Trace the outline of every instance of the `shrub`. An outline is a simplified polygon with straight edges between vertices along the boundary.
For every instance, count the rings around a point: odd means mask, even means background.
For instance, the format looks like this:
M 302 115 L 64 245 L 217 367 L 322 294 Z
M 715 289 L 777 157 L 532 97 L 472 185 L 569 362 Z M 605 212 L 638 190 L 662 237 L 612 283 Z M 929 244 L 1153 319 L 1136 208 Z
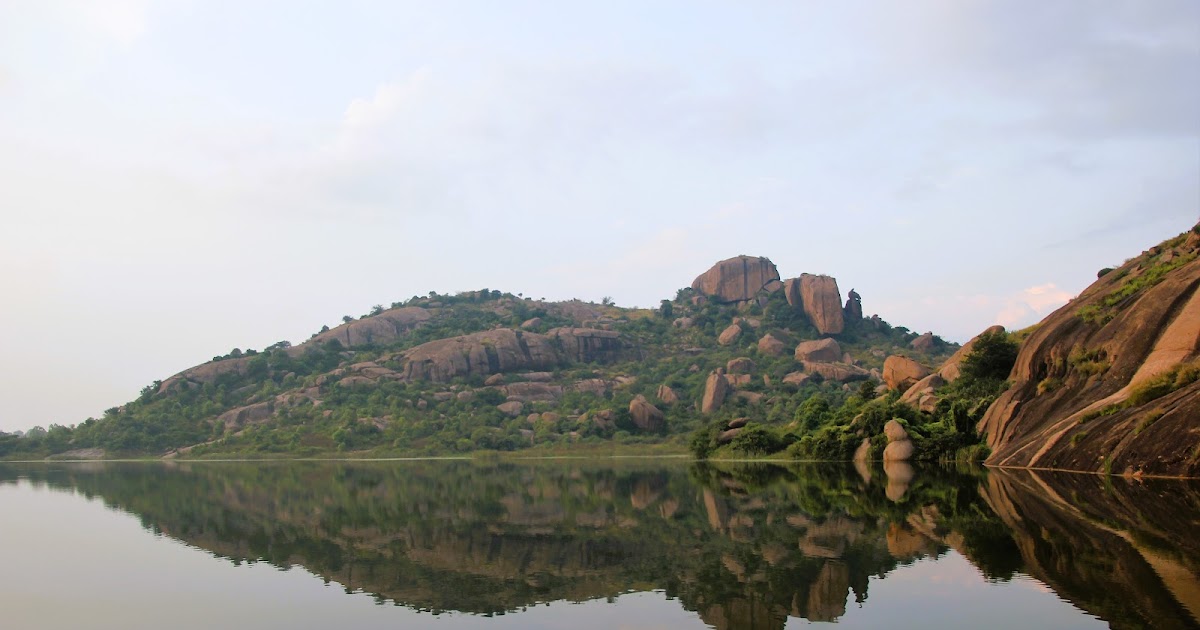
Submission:
M 771 429 L 758 425 L 754 425 L 745 428 L 731 441 L 730 446 L 737 451 L 749 454 L 758 454 L 763 455 L 776 453 L 788 446 L 787 442 Z
M 1006 332 L 995 331 L 982 334 L 976 339 L 973 349 L 964 359 L 961 366 L 962 376 L 971 379 L 989 379 L 1006 380 L 1016 361 L 1018 349 L 1017 343 L 1011 340 Z

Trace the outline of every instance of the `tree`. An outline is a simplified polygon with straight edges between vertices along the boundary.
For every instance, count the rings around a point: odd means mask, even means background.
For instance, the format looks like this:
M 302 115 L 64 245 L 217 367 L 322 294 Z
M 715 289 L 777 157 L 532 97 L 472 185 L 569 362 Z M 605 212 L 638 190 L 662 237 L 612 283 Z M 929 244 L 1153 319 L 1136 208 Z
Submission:
M 601 304 L 605 306 L 614 306 L 615 302 L 611 296 L 604 296 L 601 301 Z
M 665 319 L 669 319 L 673 317 L 673 306 L 671 301 L 665 299 L 661 301 L 659 311 L 661 316 Z
M 342 318 L 343 323 L 348 323 L 355 320 L 353 317 L 349 315 L 344 315 Z
M 963 360 L 961 370 L 963 376 L 973 379 L 983 379 L 1006 380 L 1016 361 L 1018 350 L 1018 344 L 1010 338 L 1006 332 L 1000 331 L 982 333 L 975 341 L 972 350 Z

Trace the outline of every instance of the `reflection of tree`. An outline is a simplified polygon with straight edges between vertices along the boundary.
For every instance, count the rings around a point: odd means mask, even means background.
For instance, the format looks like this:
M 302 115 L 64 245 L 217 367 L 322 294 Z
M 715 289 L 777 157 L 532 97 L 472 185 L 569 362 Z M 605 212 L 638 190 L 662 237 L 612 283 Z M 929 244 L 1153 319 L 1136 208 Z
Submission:
M 629 590 L 661 589 L 717 628 L 781 628 L 789 615 L 822 622 L 843 616 L 848 596 L 865 601 L 869 579 L 919 558 L 958 549 L 992 578 L 1007 579 L 1027 561 L 1046 573 L 1046 582 L 1064 585 L 1073 601 L 1092 602 L 1069 591 L 1092 585 L 1055 577 L 1051 555 L 1067 558 L 1075 547 L 1052 540 L 1031 543 L 1019 525 L 1015 542 L 1007 523 L 1025 507 L 1011 498 L 1016 492 L 993 476 L 926 471 L 915 476 L 898 496 L 883 473 L 830 466 L 608 464 L 484 464 L 465 462 L 186 464 L 163 465 L 93 464 L 87 467 L 21 468 L 20 473 L 56 487 L 79 490 L 139 516 L 145 526 L 237 562 L 268 562 L 280 566 L 301 565 L 326 579 L 417 609 L 488 613 L 516 609 L 539 602 L 612 597 Z M 1141 530 L 1156 540 L 1171 540 L 1170 522 Z M 1091 505 L 1100 505 L 1103 494 L 1075 492 Z M 18 469 L 0 466 L 0 482 L 15 477 Z M 1192 515 L 1200 511 L 1192 495 Z

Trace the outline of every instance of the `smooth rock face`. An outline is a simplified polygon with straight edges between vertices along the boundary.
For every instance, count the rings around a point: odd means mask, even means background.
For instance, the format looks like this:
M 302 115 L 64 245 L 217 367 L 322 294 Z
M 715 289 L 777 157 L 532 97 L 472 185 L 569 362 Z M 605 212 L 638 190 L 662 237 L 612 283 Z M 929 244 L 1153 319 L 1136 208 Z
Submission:
M 911 439 L 902 425 L 894 419 L 888 421 L 884 427 L 884 433 L 890 443 L 891 442 L 906 440 Z
M 910 342 L 910 347 L 919 352 L 930 352 L 936 349 L 936 341 L 932 332 L 926 332 Z
M 735 342 L 740 335 L 742 331 L 741 327 L 737 324 L 733 324 L 722 331 L 718 338 L 718 343 L 723 346 L 729 345 Z
M 711 413 L 719 409 L 725 398 L 729 390 L 729 385 L 723 374 L 718 370 L 710 374 L 706 381 L 705 390 L 701 406 L 701 413 Z
M 302 348 L 311 344 L 321 344 L 336 340 L 344 347 L 351 348 L 367 345 L 372 343 L 381 345 L 393 342 L 430 319 L 431 315 L 430 310 L 419 307 L 402 307 L 384 311 L 377 315 L 349 322 L 320 334 L 293 348 Z
M 511 417 L 519 417 L 522 413 L 524 409 L 524 404 L 518 401 L 509 401 L 496 406 L 500 411 Z
M 749 418 L 744 417 L 740 417 L 730 421 L 726 426 L 731 429 L 744 427 L 749 422 Z
M 497 373 L 527 370 L 548 370 L 563 364 L 563 357 L 551 343 L 549 337 L 532 333 L 522 333 L 509 329 L 498 329 L 434 341 L 414 347 L 401 355 L 406 362 L 403 374 L 405 380 L 447 382 L 457 377 L 485 376 Z
M 756 368 L 754 361 L 746 357 L 738 357 L 727 362 L 726 371 L 731 374 L 749 374 L 754 372 Z
M 791 372 L 784 376 L 782 383 L 798 386 L 802 385 L 812 379 L 811 375 L 803 372 Z
M 547 337 L 558 339 L 567 358 L 580 362 L 592 362 L 609 363 L 618 361 L 624 357 L 623 352 L 625 348 L 619 333 L 613 331 L 588 328 L 556 328 L 548 331 Z
M 717 301 L 726 303 L 747 301 L 752 299 L 769 284 L 779 280 L 780 276 L 775 266 L 769 259 L 760 257 L 738 256 L 717 263 L 709 270 L 695 279 L 691 286 L 694 290 Z
M 836 280 L 830 276 L 803 274 L 799 277 L 785 281 L 785 294 L 790 305 L 798 309 L 802 309 L 821 334 L 840 334 L 844 329 L 843 306 Z
M 666 385 L 660 385 L 657 390 L 656 397 L 662 402 L 669 405 L 678 402 L 679 398 L 675 391 L 670 387 Z
M 1101 277 L 1076 298 L 1046 318 L 1023 341 L 1008 379 L 1012 384 L 987 411 L 977 428 L 993 451 L 987 460 L 988 465 L 1151 475 L 1200 477 L 1196 435 L 1200 435 L 1200 381 L 1189 383 L 1175 381 L 1180 387 L 1157 397 L 1132 396 L 1149 380 L 1177 368 L 1184 370 L 1200 361 L 1200 241 L 1200 224 L 1190 232 L 1151 249 Z M 1135 281 L 1142 287 L 1117 304 L 1106 304 L 1109 297 L 1128 288 Z M 1085 353 L 1093 358 L 1087 371 L 1073 358 Z M 1152 283 L 1145 282 L 1154 269 L 1162 274 Z M 1049 378 L 1057 381 L 1054 387 L 1042 386 Z
M 665 428 L 665 417 L 662 411 L 649 402 L 644 396 L 638 395 L 630 403 L 629 411 L 631 418 L 636 426 L 643 431 L 653 432 L 660 431 Z
M 541 325 L 543 322 L 542 318 L 538 317 L 534 317 L 523 322 L 520 326 L 523 329 L 527 330 L 535 328 Z
M 834 362 L 840 362 L 843 358 L 843 353 L 838 343 L 832 339 L 826 338 L 817 340 L 805 341 L 797 345 L 794 356 L 797 361 Z
M 886 462 L 901 461 L 907 461 L 914 455 L 915 449 L 911 440 L 904 440 L 897 442 L 892 442 L 888 444 L 883 453 L 883 460 Z
M 855 366 L 839 363 L 835 363 L 804 361 L 802 364 L 805 371 L 814 374 L 819 374 L 826 380 L 836 381 L 846 383 L 870 379 L 871 375 L 867 370 Z
M 786 350 L 786 346 L 783 340 L 770 333 L 768 333 L 761 338 L 758 343 L 758 351 L 762 354 L 769 356 L 782 356 Z
M 882 377 L 890 390 L 906 390 L 917 382 L 932 374 L 930 369 L 909 358 L 897 355 L 891 355 L 884 362 Z

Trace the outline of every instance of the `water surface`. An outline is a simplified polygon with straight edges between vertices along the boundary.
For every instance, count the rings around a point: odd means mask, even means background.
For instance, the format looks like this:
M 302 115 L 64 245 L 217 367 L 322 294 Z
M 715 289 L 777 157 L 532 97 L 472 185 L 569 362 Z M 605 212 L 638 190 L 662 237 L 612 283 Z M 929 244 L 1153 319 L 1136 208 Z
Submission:
M 874 470 L 835 466 L 709 465 L 673 461 L 571 460 L 522 463 L 446 461 L 362 462 L 0 464 L 0 603 L 5 627 L 437 627 L 450 628 L 782 628 L 836 622 L 841 627 L 1200 628 L 1200 488 L 1195 483 L 1004 471 Z

